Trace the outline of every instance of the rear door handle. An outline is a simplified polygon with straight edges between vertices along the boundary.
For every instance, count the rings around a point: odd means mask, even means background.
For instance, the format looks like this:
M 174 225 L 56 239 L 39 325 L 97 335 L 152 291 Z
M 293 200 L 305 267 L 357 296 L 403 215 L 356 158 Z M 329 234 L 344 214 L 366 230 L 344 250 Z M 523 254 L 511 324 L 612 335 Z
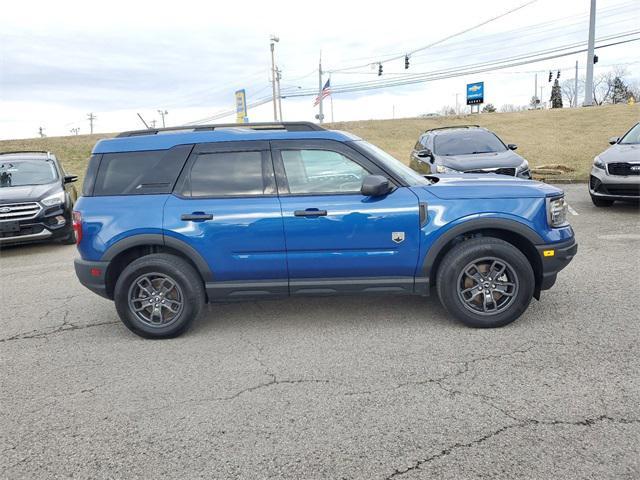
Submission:
M 184 221 L 202 221 L 211 220 L 213 219 L 213 215 L 202 212 L 192 212 L 194 213 L 186 214 L 182 214 L 181 216 L 181 220 Z
M 325 210 L 321 210 L 314 208 L 309 208 L 311 209 L 299 210 L 294 211 L 294 215 L 300 217 L 312 217 L 327 216 L 327 211 Z

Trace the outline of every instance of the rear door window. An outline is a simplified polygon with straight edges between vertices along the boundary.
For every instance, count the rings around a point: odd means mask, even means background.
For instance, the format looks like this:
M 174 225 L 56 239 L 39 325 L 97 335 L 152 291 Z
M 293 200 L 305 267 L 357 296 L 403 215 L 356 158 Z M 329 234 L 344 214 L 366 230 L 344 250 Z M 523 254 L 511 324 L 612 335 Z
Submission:
M 185 177 L 185 184 L 180 188 L 183 195 L 194 197 L 258 196 L 275 194 L 275 184 L 273 168 L 267 151 L 221 151 L 217 152 L 202 153 L 195 155 L 190 171 Z

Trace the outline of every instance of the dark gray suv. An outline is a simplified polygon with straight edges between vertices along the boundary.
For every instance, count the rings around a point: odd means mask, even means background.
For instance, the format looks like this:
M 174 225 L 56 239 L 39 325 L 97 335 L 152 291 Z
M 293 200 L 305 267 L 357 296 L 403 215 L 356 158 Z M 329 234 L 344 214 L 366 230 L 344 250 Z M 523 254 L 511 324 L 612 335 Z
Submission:
M 419 138 L 410 156 L 410 167 L 421 174 L 448 173 L 494 173 L 530 179 L 531 175 L 528 162 L 513 151 L 518 147 L 514 144 L 504 144 L 497 135 L 490 131 L 477 125 L 464 125 L 438 128 L 425 131 Z

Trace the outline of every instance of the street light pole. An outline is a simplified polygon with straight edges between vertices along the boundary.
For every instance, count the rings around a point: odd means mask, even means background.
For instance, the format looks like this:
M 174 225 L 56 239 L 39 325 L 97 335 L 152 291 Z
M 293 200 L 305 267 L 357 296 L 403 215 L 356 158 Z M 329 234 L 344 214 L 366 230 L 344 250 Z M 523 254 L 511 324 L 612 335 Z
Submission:
M 165 128 L 165 115 L 169 114 L 167 110 L 157 110 L 157 111 L 160 115 L 162 119 L 162 127 Z
M 276 42 L 279 42 L 279 37 L 271 34 L 270 41 L 271 60 L 272 80 L 272 97 L 273 103 L 274 121 L 278 122 L 278 113 L 276 89 L 276 77 L 275 60 L 274 47 Z
M 595 29 L 596 0 L 591 0 L 590 13 L 588 43 L 587 63 L 585 87 L 584 99 L 583 106 L 593 106 L 593 81 L 594 59 Z

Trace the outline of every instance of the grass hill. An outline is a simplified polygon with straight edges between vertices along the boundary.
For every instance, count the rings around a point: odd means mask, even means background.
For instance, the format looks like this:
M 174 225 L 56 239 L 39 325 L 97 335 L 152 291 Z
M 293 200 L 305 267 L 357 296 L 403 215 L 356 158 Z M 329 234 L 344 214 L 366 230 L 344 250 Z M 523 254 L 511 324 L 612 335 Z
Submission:
M 478 124 L 495 132 L 507 143 L 515 143 L 519 145 L 518 153 L 527 158 L 532 166 L 562 165 L 572 169 L 559 177 L 577 180 L 587 180 L 593 157 L 607 148 L 608 137 L 621 135 L 640 119 L 640 104 L 632 105 L 611 105 L 587 108 L 545 110 L 446 117 L 418 118 L 340 122 L 328 125 L 332 128 L 349 131 L 379 146 L 403 161 L 408 162 L 409 155 L 420 133 L 429 128 L 462 124 Z M 86 135 L 0 141 L 0 151 L 25 150 L 48 150 L 53 152 L 61 159 L 66 170 L 83 176 L 91 149 L 98 139 L 114 136 L 112 134 Z M 550 181 L 558 177 L 543 175 Z

